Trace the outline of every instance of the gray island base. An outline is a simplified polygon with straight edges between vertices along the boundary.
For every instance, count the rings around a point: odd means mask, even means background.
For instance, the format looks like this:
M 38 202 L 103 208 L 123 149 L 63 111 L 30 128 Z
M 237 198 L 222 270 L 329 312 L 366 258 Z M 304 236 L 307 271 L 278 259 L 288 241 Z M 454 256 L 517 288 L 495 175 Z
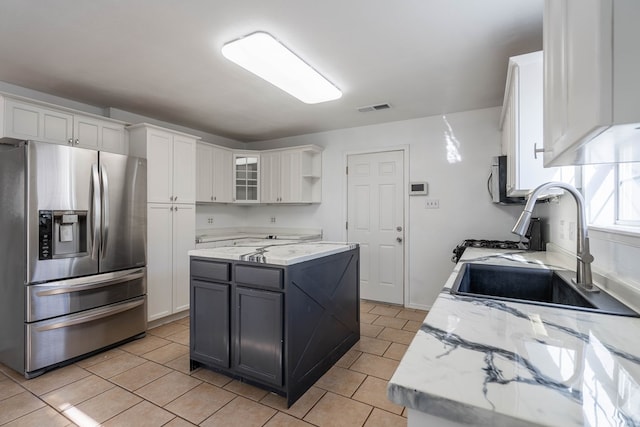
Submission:
M 289 260 L 287 265 L 258 262 L 219 258 L 191 254 L 190 313 L 190 366 L 192 371 L 201 366 L 284 396 L 289 407 L 300 397 L 360 339 L 359 288 L 359 248 L 355 245 L 346 245 L 344 251 L 297 262 Z

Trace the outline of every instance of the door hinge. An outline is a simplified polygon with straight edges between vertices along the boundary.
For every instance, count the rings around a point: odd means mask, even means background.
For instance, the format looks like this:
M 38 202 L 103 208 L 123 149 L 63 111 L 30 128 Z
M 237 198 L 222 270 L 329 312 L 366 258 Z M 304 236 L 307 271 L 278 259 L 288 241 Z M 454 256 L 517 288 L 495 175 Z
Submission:
M 345 222 L 345 229 L 348 230 L 348 222 L 349 221 Z
M 347 176 L 348 174 L 348 166 L 346 166 L 346 172 L 345 172 Z

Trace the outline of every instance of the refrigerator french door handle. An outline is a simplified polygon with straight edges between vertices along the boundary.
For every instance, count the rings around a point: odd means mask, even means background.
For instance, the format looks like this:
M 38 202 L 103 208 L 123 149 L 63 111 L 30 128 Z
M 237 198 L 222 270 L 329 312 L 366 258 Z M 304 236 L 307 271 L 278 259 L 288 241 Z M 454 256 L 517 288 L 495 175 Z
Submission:
M 63 328 L 93 321 L 107 317 L 109 317 L 122 312 L 130 310 L 145 303 L 144 298 L 139 300 L 130 302 L 123 304 L 119 304 L 114 307 L 107 307 L 93 311 L 93 313 L 84 315 L 73 315 L 67 320 L 63 320 L 53 323 L 35 327 L 35 331 L 40 332 Z
M 56 283 L 61 286 L 54 289 L 40 291 L 35 294 L 38 296 L 47 296 L 77 292 L 85 290 L 91 290 L 137 279 L 144 277 L 145 273 L 144 269 L 138 269 L 136 270 L 130 270 L 123 272 L 111 273 L 105 278 L 97 280 L 85 277 L 81 278 L 58 282 Z
M 92 234 L 93 234 L 91 256 L 92 259 L 97 259 L 100 242 L 101 205 L 100 189 L 99 185 L 100 181 L 97 164 L 93 164 L 91 168 L 91 176 L 92 178 L 91 187 L 92 213 L 90 217 Z
M 102 186 L 102 191 L 101 195 L 102 199 L 103 215 L 103 226 L 102 245 L 101 252 L 103 256 L 106 252 L 109 230 L 109 189 L 108 174 L 105 165 L 103 164 L 100 169 Z

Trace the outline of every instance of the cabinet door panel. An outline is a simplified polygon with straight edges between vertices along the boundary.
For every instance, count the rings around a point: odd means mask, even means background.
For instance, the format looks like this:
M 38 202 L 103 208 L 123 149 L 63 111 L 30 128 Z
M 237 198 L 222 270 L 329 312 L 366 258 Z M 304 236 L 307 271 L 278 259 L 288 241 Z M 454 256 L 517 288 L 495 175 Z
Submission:
M 283 151 L 281 157 L 282 158 L 281 165 L 281 201 L 286 202 L 303 202 L 302 190 L 301 153 L 300 151 Z
M 101 123 L 98 121 L 91 118 L 87 118 L 79 116 L 76 116 L 74 122 L 74 139 L 77 143 L 77 147 L 87 148 L 97 150 L 99 149 L 99 141 L 101 130 Z
M 233 156 L 232 152 L 224 149 L 214 148 L 213 153 L 213 189 L 214 201 L 218 202 L 229 203 L 233 201 L 233 182 Z
M 100 140 L 100 150 L 122 154 L 128 154 L 128 149 L 126 139 L 124 126 L 114 123 L 105 123 L 101 125 Z
M 175 203 L 195 203 L 196 197 L 196 142 L 194 139 L 183 137 L 177 135 L 173 137 L 173 195 Z
M 243 203 L 255 203 L 260 201 L 260 157 L 257 155 L 233 154 L 233 160 L 234 170 L 233 201 Z
M 150 132 L 147 141 L 147 169 L 148 191 L 147 197 L 148 202 L 159 203 L 167 203 L 172 201 L 172 177 L 173 173 L 172 138 L 170 134 L 162 132 Z
M 46 110 L 43 110 L 43 126 L 42 139 L 43 141 L 61 144 L 67 144 L 69 139 L 70 139 L 73 125 L 73 116 L 65 113 Z
M 261 158 L 262 167 L 261 174 L 261 202 L 266 203 L 276 203 L 280 201 L 281 193 L 281 180 L 280 176 L 281 162 L 281 155 L 279 151 L 274 153 L 262 153 Z
M 228 285 L 197 280 L 193 280 L 191 286 L 191 315 L 190 348 L 192 355 L 202 362 L 215 364 L 227 368 L 230 364 L 230 339 L 229 298 L 230 294 Z
M 199 202 L 213 202 L 213 188 L 214 152 L 214 147 L 207 144 L 197 143 L 196 152 L 196 200 Z
M 41 112 L 38 108 L 31 106 L 13 102 L 7 99 L 6 104 L 6 114 L 5 135 L 11 137 L 29 139 L 41 139 Z
M 252 377 L 278 386 L 282 385 L 283 359 L 283 295 L 280 293 L 236 287 L 235 292 L 235 298 L 236 312 L 234 318 L 234 332 L 235 336 L 234 353 L 234 364 L 237 371 Z
M 195 205 L 173 205 L 173 312 L 177 312 L 185 310 L 189 308 L 189 258 L 188 251 L 195 249 Z
M 148 250 L 147 259 L 147 286 L 148 320 L 151 321 L 171 314 L 172 310 L 173 285 L 172 262 L 172 241 L 173 237 L 172 228 L 172 212 L 170 204 L 147 204 L 147 246 Z

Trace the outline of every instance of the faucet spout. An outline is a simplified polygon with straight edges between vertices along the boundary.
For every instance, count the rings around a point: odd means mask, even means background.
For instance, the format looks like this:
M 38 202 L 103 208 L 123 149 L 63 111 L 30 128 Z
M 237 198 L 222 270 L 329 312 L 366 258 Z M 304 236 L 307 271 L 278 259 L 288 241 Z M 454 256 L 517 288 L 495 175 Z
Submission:
M 577 260 L 576 277 L 573 282 L 586 291 L 597 292 L 598 290 L 593 284 L 592 279 L 591 264 L 594 259 L 590 252 L 586 215 L 585 202 L 581 193 L 574 187 L 568 184 L 561 182 L 549 182 L 539 186 L 530 194 L 524 209 L 518 220 L 511 231 L 519 236 L 524 236 L 528 228 L 536 201 L 549 190 L 553 188 L 563 189 L 569 192 L 575 200 L 577 205 L 577 243 L 576 254 Z

